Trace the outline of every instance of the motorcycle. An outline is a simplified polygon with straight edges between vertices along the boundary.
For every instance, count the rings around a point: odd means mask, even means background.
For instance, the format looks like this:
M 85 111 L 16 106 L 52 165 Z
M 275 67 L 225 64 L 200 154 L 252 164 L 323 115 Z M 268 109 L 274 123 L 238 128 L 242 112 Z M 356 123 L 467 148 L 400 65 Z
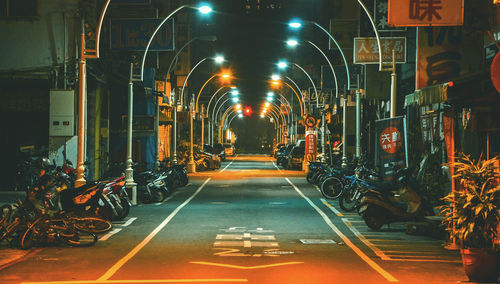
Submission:
M 385 182 L 366 180 L 370 187 L 363 187 L 363 192 L 358 211 L 359 215 L 363 218 L 367 226 L 374 230 L 378 230 L 385 224 L 404 221 L 422 221 L 425 216 L 430 216 L 434 215 L 434 209 L 424 196 L 420 186 L 416 180 L 412 177 L 408 168 L 404 168 L 395 172 L 392 182 L 383 181 Z

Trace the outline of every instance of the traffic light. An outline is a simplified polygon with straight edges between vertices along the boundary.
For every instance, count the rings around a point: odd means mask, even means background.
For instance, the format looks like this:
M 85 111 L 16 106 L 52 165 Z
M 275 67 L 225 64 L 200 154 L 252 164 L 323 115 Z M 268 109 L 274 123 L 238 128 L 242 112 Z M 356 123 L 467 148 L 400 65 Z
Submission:
M 244 115 L 250 117 L 252 115 L 253 111 L 251 107 L 252 106 L 246 106 L 243 110 Z

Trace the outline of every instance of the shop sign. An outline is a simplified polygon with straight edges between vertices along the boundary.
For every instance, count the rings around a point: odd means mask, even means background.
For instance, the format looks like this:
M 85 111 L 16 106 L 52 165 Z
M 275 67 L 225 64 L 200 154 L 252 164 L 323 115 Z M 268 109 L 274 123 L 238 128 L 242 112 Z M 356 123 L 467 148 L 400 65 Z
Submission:
M 354 64 L 379 64 L 379 52 L 378 45 L 377 41 L 375 37 L 358 37 L 354 39 Z M 384 63 L 392 63 L 392 51 L 395 50 L 395 59 L 396 63 L 406 63 L 406 37 L 383 37 L 381 39 L 382 59 Z
M 385 180 L 391 180 L 395 169 L 407 166 L 406 123 L 405 118 L 401 116 L 393 118 L 379 120 L 375 121 L 375 131 L 376 135 L 375 152 L 375 163 L 380 172 L 380 173 Z
M 459 26 L 463 25 L 464 4 L 464 0 L 389 0 L 388 4 L 388 22 L 389 26 Z
M 315 161 L 316 159 L 317 139 L 317 133 L 315 130 L 309 129 L 306 131 L 305 148 L 305 155 L 304 160 L 307 164 L 307 162 Z
M 140 51 L 144 51 L 154 31 L 163 20 L 161 19 L 113 19 L 111 22 L 110 43 L 111 49 L 117 50 Z M 174 44 L 174 23 L 173 19 L 169 19 L 162 26 L 155 36 L 148 50 L 149 51 L 171 51 L 175 49 Z

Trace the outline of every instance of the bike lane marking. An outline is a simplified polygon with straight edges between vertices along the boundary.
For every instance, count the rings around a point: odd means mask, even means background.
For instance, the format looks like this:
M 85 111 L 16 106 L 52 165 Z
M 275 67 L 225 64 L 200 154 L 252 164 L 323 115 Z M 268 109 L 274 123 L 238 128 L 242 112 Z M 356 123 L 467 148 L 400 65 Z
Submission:
M 322 217 L 325 222 L 343 241 L 347 245 L 364 261 L 371 267 L 389 281 L 392 282 L 399 282 L 399 280 L 397 279 L 388 272 L 381 267 L 352 243 L 350 239 L 345 236 L 332 222 L 324 212 L 317 206 L 307 197 L 302 193 L 298 187 L 287 178 L 284 179 L 296 190 L 298 194 L 302 197 L 308 202 L 310 206 L 314 208 L 318 214 Z
M 106 281 L 111 277 L 128 261 L 133 257 L 146 245 L 172 220 L 174 216 L 194 198 L 205 186 L 209 182 L 211 178 L 207 178 L 200 186 L 193 194 L 173 211 L 160 225 L 156 228 L 142 241 L 133 249 L 126 255 L 116 263 L 106 272 L 96 281 Z

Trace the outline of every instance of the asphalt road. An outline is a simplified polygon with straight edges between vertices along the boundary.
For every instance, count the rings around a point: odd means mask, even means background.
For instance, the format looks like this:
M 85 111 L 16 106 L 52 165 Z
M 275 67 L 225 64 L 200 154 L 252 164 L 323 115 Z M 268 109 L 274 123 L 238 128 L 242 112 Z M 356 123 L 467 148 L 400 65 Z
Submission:
M 377 232 L 371 231 L 356 214 L 343 214 L 335 201 L 325 201 L 318 190 L 306 182 L 303 172 L 279 170 L 269 156 L 240 155 L 222 164 L 220 171 L 193 174 L 189 185 L 179 190 L 168 200 L 162 203 L 135 206 L 125 221 L 115 224 L 112 232 L 100 236 L 100 240 L 95 246 L 86 248 L 56 247 L 35 248 L 13 261 L 0 265 L 0 283 L 271 283 L 454 283 L 467 280 L 462 268 L 458 252 L 441 249 L 442 241 L 423 236 L 411 236 L 404 233 L 404 224 L 394 224 Z M 3 246 L 0 254 L 16 252 Z

